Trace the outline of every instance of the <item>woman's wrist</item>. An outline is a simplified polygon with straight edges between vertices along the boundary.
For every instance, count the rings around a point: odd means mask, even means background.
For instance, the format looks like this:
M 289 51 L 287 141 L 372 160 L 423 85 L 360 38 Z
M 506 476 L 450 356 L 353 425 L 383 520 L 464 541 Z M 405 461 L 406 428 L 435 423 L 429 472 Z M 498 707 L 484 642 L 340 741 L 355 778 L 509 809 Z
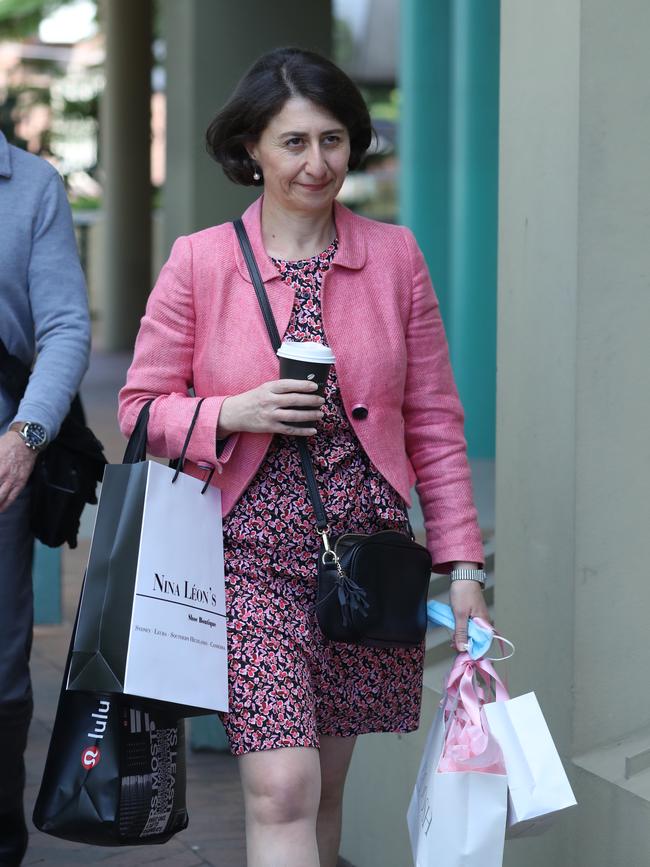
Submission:
M 464 582 L 477 583 L 484 589 L 486 581 L 486 574 L 481 565 L 475 562 L 458 561 L 453 564 L 449 575 L 451 586 L 458 582 Z
M 217 440 L 221 440 L 236 432 L 234 425 L 233 411 L 233 402 L 236 396 L 229 396 L 224 399 L 221 406 L 217 423 L 217 427 L 216 436 Z

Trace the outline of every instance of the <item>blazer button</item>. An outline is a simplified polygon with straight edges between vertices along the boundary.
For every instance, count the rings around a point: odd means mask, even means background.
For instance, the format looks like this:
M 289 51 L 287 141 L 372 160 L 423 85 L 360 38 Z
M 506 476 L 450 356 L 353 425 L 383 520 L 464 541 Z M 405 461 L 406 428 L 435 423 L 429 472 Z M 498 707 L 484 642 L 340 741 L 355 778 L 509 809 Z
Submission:
M 368 415 L 368 409 L 365 405 L 361 404 L 356 404 L 352 409 L 352 415 L 354 419 L 361 420 L 366 419 Z

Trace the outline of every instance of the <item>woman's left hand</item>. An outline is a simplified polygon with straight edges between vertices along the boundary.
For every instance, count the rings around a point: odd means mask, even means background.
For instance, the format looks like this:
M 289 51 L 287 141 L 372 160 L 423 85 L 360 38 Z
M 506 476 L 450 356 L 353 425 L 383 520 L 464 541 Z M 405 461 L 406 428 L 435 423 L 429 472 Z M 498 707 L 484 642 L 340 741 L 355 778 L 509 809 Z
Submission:
M 458 652 L 467 651 L 468 635 L 468 617 L 480 617 L 490 623 L 491 620 L 481 586 L 478 582 L 469 580 L 453 581 L 450 588 L 450 603 L 454 614 L 456 626 L 453 639 L 453 643 Z

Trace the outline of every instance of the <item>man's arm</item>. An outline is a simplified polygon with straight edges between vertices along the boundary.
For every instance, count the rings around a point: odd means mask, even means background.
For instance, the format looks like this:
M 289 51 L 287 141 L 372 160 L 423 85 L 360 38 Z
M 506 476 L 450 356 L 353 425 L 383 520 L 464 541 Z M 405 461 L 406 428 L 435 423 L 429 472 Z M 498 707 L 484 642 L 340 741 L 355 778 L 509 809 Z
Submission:
M 90 347 L 90 329 L 85 282 L 79 262 L 70 210 L 62 182 L 58 175 L 53 175 L 45 189 L 34 224 L 27 282 L 34 329 L 37 357 L 28 385 L 9 430 L 0 437 L 0 513 L 12 504 L 26 484 L 33 469 L 36 453 L 19 435 L 16 422 L 35 422 L 44 427 L 50 440 L 56 435 L 75 395 L 87 366 Z
M 70 210 L 62 181 L 58 175 L 53 175 L 45 189 L 34 226 L 27 281 L 34 328 L 37 357 L 25 394 L 13 420 L 38 422 L 44 426 L 50 439 L 55 436 L 68 410 L 87 367 L 90 348 L 90 326 L 85 282 L 79 261 Z

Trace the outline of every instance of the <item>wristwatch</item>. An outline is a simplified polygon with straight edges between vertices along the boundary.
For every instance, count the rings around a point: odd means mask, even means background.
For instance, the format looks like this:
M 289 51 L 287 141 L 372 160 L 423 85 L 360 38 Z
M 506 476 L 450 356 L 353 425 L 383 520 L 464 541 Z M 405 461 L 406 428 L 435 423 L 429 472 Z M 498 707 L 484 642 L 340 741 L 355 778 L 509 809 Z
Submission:
M 19 434 L 28 448 L 36 452 L 42 451 L 48 445 L 48 437 L 46 429 L 40 423 L 34 422 L 18 422 L 11 425 L 10 429 Z
M 450 571 L 450 581 L 476 581 L 484 588 L 487 576 L 483 569 L 457 568 Z

